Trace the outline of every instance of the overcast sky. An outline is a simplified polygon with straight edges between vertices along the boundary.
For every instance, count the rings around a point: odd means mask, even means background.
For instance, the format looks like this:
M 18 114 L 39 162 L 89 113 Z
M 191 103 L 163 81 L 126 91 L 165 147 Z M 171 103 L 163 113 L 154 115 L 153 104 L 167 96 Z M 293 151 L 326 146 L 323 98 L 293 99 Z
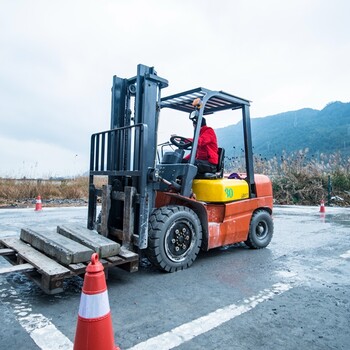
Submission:
M 0 0 L 0 176 L 15 177 L 71 176 L 86 171 L 89 165 L 89 141 L 92 133 L 109 129 L 110 118 L 110 92 L 113 74 L 127 79 L 135 75 L 137 63 L 154 66 L 159 75 L 169 81 L 169 87 L 163 90 L 163 96 L 201 86 L 215 90 L 222 90 L 252 101 L 251 117 L 261 117 L 306 107 L 321 109 L 331 101 L 349 102 L 350 84 L 350 0 L 340 0 L 151 0 Z M 169 122 L 161 123 L 160 136 L 165 138 L 174 133 L 188 136 L 191 127 L 187 120 L 181 121 L 172 118 Z M 237 120 L 225 118 L 209 119 L 208 124 L 216 128 L 236 123 Z

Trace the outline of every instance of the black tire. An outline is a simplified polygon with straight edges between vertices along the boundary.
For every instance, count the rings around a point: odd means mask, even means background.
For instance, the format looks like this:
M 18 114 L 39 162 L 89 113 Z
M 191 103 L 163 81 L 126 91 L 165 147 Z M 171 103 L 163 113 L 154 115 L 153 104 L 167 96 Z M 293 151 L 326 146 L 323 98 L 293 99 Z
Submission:
M 265 248 L 269 244 L 272 238 L 273 234 L 274 227 L 272 217 L 267 211 L 263 210 L 257 210 L 253 215 L 250 224 L 249 234 L 247 239 L 244 243 L 249 247 L 254 249 L 258 249 Z
M 190 267 L 198 255 L 202 241 L 202 228 L 198 217 L 194 211 L 187 207 L 181 206 L 166 206 L 157 209 L 151 214 L 149 222 L 148 245 L 146 252 L 148 258 L 155 266 L 164 271 L 169 272 L 173 272 Z

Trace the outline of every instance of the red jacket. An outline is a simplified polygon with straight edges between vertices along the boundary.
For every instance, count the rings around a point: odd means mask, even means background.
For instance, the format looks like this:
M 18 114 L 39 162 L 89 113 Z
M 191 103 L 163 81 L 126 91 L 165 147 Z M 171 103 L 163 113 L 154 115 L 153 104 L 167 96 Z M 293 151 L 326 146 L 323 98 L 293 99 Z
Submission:
M 206 126 L 202 126 L 200 131 L 197 150 L 196 155 L 196 159 L 202 160 L 206 160 L 213 164 L 218 164 L 218 147 L 216 135 L 214 131 L 211 127 Z

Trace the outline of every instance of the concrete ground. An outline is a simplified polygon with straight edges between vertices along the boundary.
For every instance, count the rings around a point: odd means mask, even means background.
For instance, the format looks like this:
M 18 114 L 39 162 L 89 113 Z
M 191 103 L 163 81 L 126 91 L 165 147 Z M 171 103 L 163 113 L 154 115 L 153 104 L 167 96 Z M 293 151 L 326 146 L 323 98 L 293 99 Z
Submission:
M 190 269 L 171 274 L 161 273 L 144 261 L 137 273 L 131 274 L 117 268 L 109 271 L 108 288 L 115 340 L 121 349 L 331 349 L 350 349 L 350 208 L 326 208 L 326 215 L 320 215 L 318 207 L 299 207 L 283 206 L 275 208 L 274 215 L 275 232 L 272 242 L 265 250 L 249 250 L 242 244 L 202 252 Z M 0 336 L 2 349 L 72 349 L 74 339 L 81 292 L 82 279 L 75 277 L 66 281 L 64 293 L 52 296 L 44 294 L 33 282 L 20 273 L 0 276 Z M 31 209 L 0 210 L 0 237 L 18 235 L 21 227 L 55 227 L 60 224 L 75 223 L 85 225 L 87 213 L 86 207 L 74 208 L 45 208 L 40 212 L 35 212 Z M 0 266 L 6 266 L 7 262 L 0 257 Z

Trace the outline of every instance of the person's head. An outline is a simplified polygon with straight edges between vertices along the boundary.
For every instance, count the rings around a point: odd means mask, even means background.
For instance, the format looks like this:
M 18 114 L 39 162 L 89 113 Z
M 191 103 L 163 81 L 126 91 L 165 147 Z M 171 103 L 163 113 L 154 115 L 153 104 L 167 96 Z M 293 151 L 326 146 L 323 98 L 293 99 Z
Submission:
M 206 120 L 203 116 L 202 119 L 201 124 L 201 128 L 202 126 L 206 126 Z M 197 119 L 193 119 L 193 126 L 196 126 L 197 122 Z

